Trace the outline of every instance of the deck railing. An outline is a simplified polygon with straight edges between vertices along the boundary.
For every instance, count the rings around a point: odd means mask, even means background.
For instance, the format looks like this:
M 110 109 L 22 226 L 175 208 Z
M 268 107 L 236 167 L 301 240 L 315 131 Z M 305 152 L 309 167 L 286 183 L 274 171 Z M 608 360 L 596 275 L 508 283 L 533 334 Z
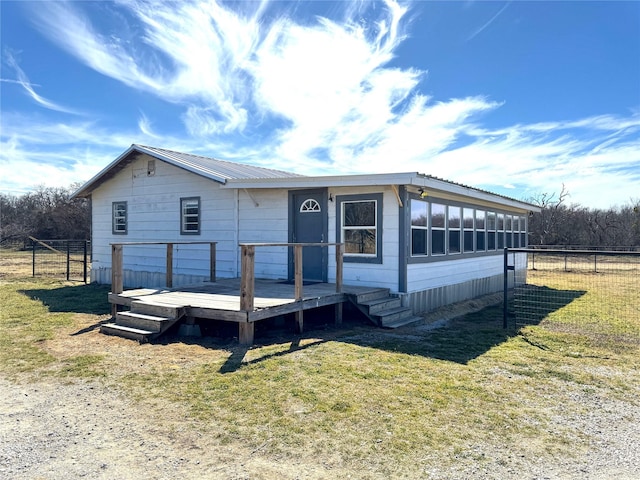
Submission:
M 254 310 L 255 292 L 255 257 L 256 247 L 292 247 L 294 251 L 294 267 L 295 301 L 300 302 L 303 298 L 303 247 L 324 247 L 335 246 L 336 274 L 336 293 L 341 293 L 343 285 L 343 243 L 321 243 L 241 243 L 241 275 L 240 298 L 240 310 L 250 312 Z M 128 242 L 112 243 L 112 294 L 118 294 L 123 292 L 123 247 L 135 245 L 166 245 L 166 276 L 165 283 L 167 287 L 172 287 L 173 279 L 173 245 L 210 244 L 210 279 L 213 283 L 216 278 L 216 242 L 192 241 L 183 242 Z M 240 322 L 239 339 L 240 343 L 253 343 L 254 327 L 253 322 Z M 303 312 L 302 307 L 296 314 L 296 326 L 300 332 L 303 328 Z M 342 323 L 342 303 L 336 303 L 336 324 Z M 112 314 L 115 318 L 117 312 L 117 304 L 112 304 Z
M 240 309 L 249 312 L 254 310 L 255 286 L 255 257 L 256 247 L 293 247 L 295 298 L 297 302 L 303 300 L 303 247 L 324 247 L 335 246 L 336 268 L 336 292 L 341 294 L 343 282 L 343 243 L 321 243 L 241 243 L 241 276 L 240 299 Z M 254 335 L 254 322 L 239 323 L 239 344 L 252 344 Z M 296 328 L 300 333 L 303 329 L 303 310 L 299 309 L 296 313 Z M 337 303 L 336 308 L 336 323 L 340 323 L 342 319 L 342 303 Z
M 123 263 L 123 247 L 128 246 L 157 245 L 166 245 L 166 260 L 165 285 L 170 288 L 173 283 L 173 249 L 174 245 L 187 245 L 206 244 L 210 245 L 210 258 L 209 265 L 210 281 L 215 283 L 216 277 L 216 246 L 217 242 L 195 241 L 178 241 L 176 242 L 124 242 L 111 244 L 112 250 L 111 273 L 112 277 L 111 288 L 113 294 L 117 294 L 122 293 L 124 288 Z M 117 304 L 112 304 L 112 314 L 115 318 L 117 311 Z

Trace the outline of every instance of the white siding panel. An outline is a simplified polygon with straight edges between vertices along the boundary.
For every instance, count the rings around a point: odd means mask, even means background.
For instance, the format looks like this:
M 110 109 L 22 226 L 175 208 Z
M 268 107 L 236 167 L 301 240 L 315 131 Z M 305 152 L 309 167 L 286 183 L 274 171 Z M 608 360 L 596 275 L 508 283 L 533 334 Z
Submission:
M 239 191 L 239 243 L 286 243 L 288 239 L 288 192 L 284 190 L 251 190 L 251 197 L 244 191 Z M 288 251 L 286 247 L 257 247 L 255 255 L 255 275 L 260 278 L 275 279 L 286 279 L 288 275 Z
M 217 276 L 222 277 L 236 277 L 237 272 L 236 195 L 234 190 L 221 189 L 218 183 L 198 176 L 160 161 L 156 160 L 156 173 L 152 176 L 145 175 L 147 158 L 143 156 L 119 172 L 114 177 L 94 191 L 92 195 L 93 237 L 93 268 L 98 272 L 111 266 L 111 243 L 145 241 L 175 242 L 184 241 L 217 241 Z M 195 246 L 175 245 L 174 250 L 174 272 L 177 276 L 209 278 L 209 246 Z M 124 246 L 124 266 L 126 270 L 163 273 L 166 267 L 165 246 Z M 180 197 L 200 196 L 201 208 L 201 231 L 199 235 L 180 235 Z M 112 235 L 111 206 L 113 201 L 127 201 L 127 235 Z M 96 277 L 104 277 L 104 273 L 96 273 Z

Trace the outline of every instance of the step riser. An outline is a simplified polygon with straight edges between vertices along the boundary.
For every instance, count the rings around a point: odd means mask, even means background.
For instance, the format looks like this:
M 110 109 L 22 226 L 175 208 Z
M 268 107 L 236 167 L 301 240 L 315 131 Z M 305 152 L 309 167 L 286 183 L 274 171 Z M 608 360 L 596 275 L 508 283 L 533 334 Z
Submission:
M 389 297 L 389 289 L 382 289 L 375 291 L 356 295 L 356 299 L 357 303 L 363 303 L 384 298 Z
M 180 318 L 184 313 L 184 307 L 178 306 L 155 304 L 138 301 L 133 301 L 131 304 L 131 312 L 140 313 L 162 317 L 173 318 Z
M 390 298 L 388 301 L 381 303 L 373 305 L 369 305 L 368 308 L 369 314 L 374 315 L 389 309 L 395 309 L 401 307 L 401 300 L 398 298 Z
M 116 323 L 120 325 L 133 328 L 137 328 L 143 330 L 148 330 L 157 333 L 161 332 L 166 323 L 168 323 L 170 320 L 165 319 L 161 320 L 156 320 L 144 319 L 133 317 L 126 315 L 126 312 L 121 312 L 123 313 L 118 313 Z
M 119 336 L 120 337 L 138 341 L 138 342 L 143 343 L 148 341 L 148 336 L 143 334 L 121 330 L 107 325 L 101 325 L 100 332 L 107 335 Z
M 393 329 L 412 324 L 418 322 L 422 320 L 422 317 L 420 317 L 410 316 L 405 319 L 401 320 L 399 320 L 396 322 L 381 325 L 382 327 L 387 328 Z
M 391 323 L 407 318 L 412 317 L 413 315 L 411 308 L 407 310 L 387 315 L 377 315 L 379 321 L 381 325 L 385 325 Z

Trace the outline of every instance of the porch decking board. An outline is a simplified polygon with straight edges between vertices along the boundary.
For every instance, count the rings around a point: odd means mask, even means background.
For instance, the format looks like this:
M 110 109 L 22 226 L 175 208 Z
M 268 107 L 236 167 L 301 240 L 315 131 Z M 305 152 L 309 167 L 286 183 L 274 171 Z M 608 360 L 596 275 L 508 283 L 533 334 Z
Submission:
M 240 279 L 234 279 L 219 279 L 215 282 L 172 288 L 142 288 L 126 290 L 118 294 L 109 293 L 109 302 L 116 305 L 130 306 L 133 300 L 151 301 L 155 303 L 185 306 L 188 315 L 205 319 L 230 321 L 239 323 L 252 322 L 309 309 L 344 303 L 347 299 L 346 294 L 358 294 L 377 289 L 369 287 L 343 286 L 342 292 L 337 293 L 335 284 L 321 283 L 304 286 L 302 300 L 295 301 L 295 285 L 278 281 L 255 279 L 255 287 L 254 310 L 247 312 L 240 309 Z

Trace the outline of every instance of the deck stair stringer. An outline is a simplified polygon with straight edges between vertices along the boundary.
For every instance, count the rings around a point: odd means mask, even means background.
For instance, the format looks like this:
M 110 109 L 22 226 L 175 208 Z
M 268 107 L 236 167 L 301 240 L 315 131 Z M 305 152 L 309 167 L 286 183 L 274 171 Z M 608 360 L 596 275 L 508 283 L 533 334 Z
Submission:
M 402 306 L 402 302 L 400 298 L 391 294 L 389 289 L 382 288 L 356 294 L 349 295 L 350 301 L 366 316 L 376 325 L 385 328 L 396 328 L 420 321 L 421 317 L 414 315 L 411 308 Z
M 181 320 L 186 314 L 186 307 L 183 305 L 174 305 L 161 303 L 157 303 L 147 300 L 135 300 L 131 302 L 131 311 L 118 312 L 114 323 L 102 325 L 100 331 L 105 334 L 114 335 L 136 340 L 142 343 L 146 342 L 161 335 L 177 322 Z

